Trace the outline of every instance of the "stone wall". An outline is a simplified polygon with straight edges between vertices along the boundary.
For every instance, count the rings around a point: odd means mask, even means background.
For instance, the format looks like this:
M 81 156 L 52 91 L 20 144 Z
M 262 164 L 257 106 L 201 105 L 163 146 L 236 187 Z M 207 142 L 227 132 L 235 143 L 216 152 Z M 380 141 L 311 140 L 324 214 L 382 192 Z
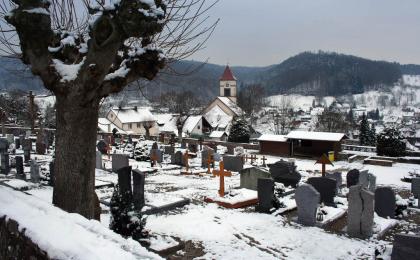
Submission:
M 6 220 L 4 216 L 0 218 L 0 259 L 17 259 L 40 260 L 49 260 L 47 253 L 43 251 L 33 242 L 29 238 L 25 236 L 25 231 L 19 231 L 18 224 L 16 221 L 10 219 Z

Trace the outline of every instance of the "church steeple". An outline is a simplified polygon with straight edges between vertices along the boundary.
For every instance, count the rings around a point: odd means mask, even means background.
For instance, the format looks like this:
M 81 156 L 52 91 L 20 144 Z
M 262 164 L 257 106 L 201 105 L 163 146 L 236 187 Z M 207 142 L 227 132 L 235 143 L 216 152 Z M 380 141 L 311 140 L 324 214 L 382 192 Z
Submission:
M 223 74 L 220 79 L 220 96 L 223 97 L 227 97 L 233 101 L 235 104 L 237 101 L 237 80 L 235 76 L 233 74 L 229 66 L 227 65 L 225 69 Z

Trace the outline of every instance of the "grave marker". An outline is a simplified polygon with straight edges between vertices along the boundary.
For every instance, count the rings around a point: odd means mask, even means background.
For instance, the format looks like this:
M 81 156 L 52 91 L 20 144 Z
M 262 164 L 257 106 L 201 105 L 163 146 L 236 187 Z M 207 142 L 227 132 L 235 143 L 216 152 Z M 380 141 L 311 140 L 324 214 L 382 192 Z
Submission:
M 131 175 L 131 166 L 127 166 L 127 167 L 120 168 L 116 171 L 118 175 L 118 180 L 119 190 L 121 195 L 129 193 L 132 197 Z
M 133 178 L 133 200 L 135 209 L 140 210 L 145 204 L 144 188 L 145 182 L 145 173 L 144 173 L 137 169 L 132 170 Z
M 301 177 L 300 173 L 296 171 L 296 167 L 294 163 L 295 162 L 289 162 L 282 160 L 279 161 L 273 164 L 269 165 L 269 170 L 274 181 L 282 183 L 287 187 L 289 186 L 296 187 L 297 185 L 300 181 Z
M 320 194 L 320 202 L 323 203 L 328 206 L 335 206 L 334 198 L 336 194 L 336 190 L 337 184 L 336 180 L 324 177 L 313 177 L 308 179 L 308 184 L 312 185 Z
M 394 237 L 393 247 L 391 257 L 392 260 L 401 260 L 418 259 L 420 254 L 420 237 L 419 235 L 409 234 L 396 234 Z
M 102 153 L 100 151 L 96 151 L 96 164 L 95 168 L 98 169 L 102 169 L 103 167 L 102 157 Z
M 270 209 L 273 207 L 273 203 L 274 185 L 274 181 L 270 178 L 259 178 L 257 182 L 258 190 L 257 188 L 258 194 L 258 204 L 256 208 L 257 211 L 261 213 L 270 213 Z
M 320 199 L 320 195 L 318 191 L 313 187 L 309 184 L 302 184 L 296 189 L 295 196 L 296 203 L 298 210 L 298 223 L 308 226 L 314 226 L 316 222 L 316 214 L 318 206 Z
M 323 154 L 316 162 L 315 164 L 322 164 L 322 177 L 325 177 L 326 171 L 326 165 L 331 165 L 333 166 L 332 162 L 331 162 L 326 154 Z
M 359 176 L 360 174 L 359 170 L 355 169 L 353 169 L 348 172 L 346 177 L 347 185 L 348 188 L 354 185 L 357 185 L 359 180 Z
M 413 193 L 414 197 L 420 199 L 420 178 L 414 178 L 412 179 L 411 188 L 411 192 Z
M 112 171 L 115 172 L 120 169 L 125 167 L 129 166 L 129 159 L 128 155 L 122 154 L 112 154 Z
M 386 218 L 390 217 L 391 218 L 395 217 L 396 202 L 396 198 L 393 190 L 389 187 L 380 187 L 375 190 L 375 212 L 381 217 Z
M 347 232 L 351 237 L 364 238 L 370 237 L 373 233 L 374 217 L 374 199 L 375 195 L 371 192 L 364 189 L 363 190 L 361 185 L 354 185 L 350 187 L 349 192 L 348 199 L 349 203 L 348 210 L 348 219 Z
M 258 180 L 261 178 L 270 178 L 271 180 L 271 174 L 267 171 L 263 169 L 255 167 L 250 167 L 252 168 L 246 168 L 240 171 L 240 187 L 243 188 L 254 190 L 258 190 Z
M 226 170 L 238 172 L 243 169 L 243 164 L 242 157 L 239 156 L 225 155 L 223 157 L 224 166 Z
M 33 160 L 31 160 L 30 165 L 30 170 L 31 182 L 38 183 L 40 182 L 40 171 L 39 166 L 37 162 Z
M 219 170 L 213 170 L 213 175 L 215 176 L 219 176 L 220 178 L 219 191 L 219 195 L 220 197 L 224 197 L 225 192 L 224 185 L 224 177 L 230 177 L 232 176 L 230 171 L 225 171 L 224 168 L 224 163 L 222 160 L 219 164 Z
M 17 178 L 25 180 L 26 178 L 26 177 L 24 173 L 23 157 L 21 156 L 17 156 L 15 157 L 16 163 L 16 168 Z

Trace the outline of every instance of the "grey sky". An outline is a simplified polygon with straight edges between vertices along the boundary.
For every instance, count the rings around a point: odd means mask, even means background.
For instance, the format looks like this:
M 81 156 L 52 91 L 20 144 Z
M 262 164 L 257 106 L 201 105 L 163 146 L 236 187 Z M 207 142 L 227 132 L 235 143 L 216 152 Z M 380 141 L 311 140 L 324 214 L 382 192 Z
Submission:
M 213 18 L 221 18 L 221 22 L 212 37 L 207 44 L 207 48 L 196 54 L 192 58 L 198 60 L 210 58 L 209 63 L 240 65 L 260 66 L 278 63 L 291 56 L 307 50 L 314 51 L 318 50 L 333 51 L 360 56 L 367 58 L 420 64 L 420 0 L 221 0 L 210 14 Z

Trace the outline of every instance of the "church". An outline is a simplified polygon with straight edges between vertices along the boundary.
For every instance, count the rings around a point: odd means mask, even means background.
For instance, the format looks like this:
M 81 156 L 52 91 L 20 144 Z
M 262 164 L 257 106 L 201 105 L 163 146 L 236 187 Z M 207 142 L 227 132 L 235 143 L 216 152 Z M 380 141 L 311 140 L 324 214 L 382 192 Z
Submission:
M 204 109 L 202 114 L 204 118 L 209 124 L 212 130 L 212 133 L 216 133 L 221 136 L 220 133 L 228 135 L 234 117 L 243 115 L 243 111 L 237 104 L 237 80 L 231 70 L 227 65 L 219 81 L 219 96 L 217 97 Z M 215 134 L 210 134 L 210 136 L 215 136 Z

